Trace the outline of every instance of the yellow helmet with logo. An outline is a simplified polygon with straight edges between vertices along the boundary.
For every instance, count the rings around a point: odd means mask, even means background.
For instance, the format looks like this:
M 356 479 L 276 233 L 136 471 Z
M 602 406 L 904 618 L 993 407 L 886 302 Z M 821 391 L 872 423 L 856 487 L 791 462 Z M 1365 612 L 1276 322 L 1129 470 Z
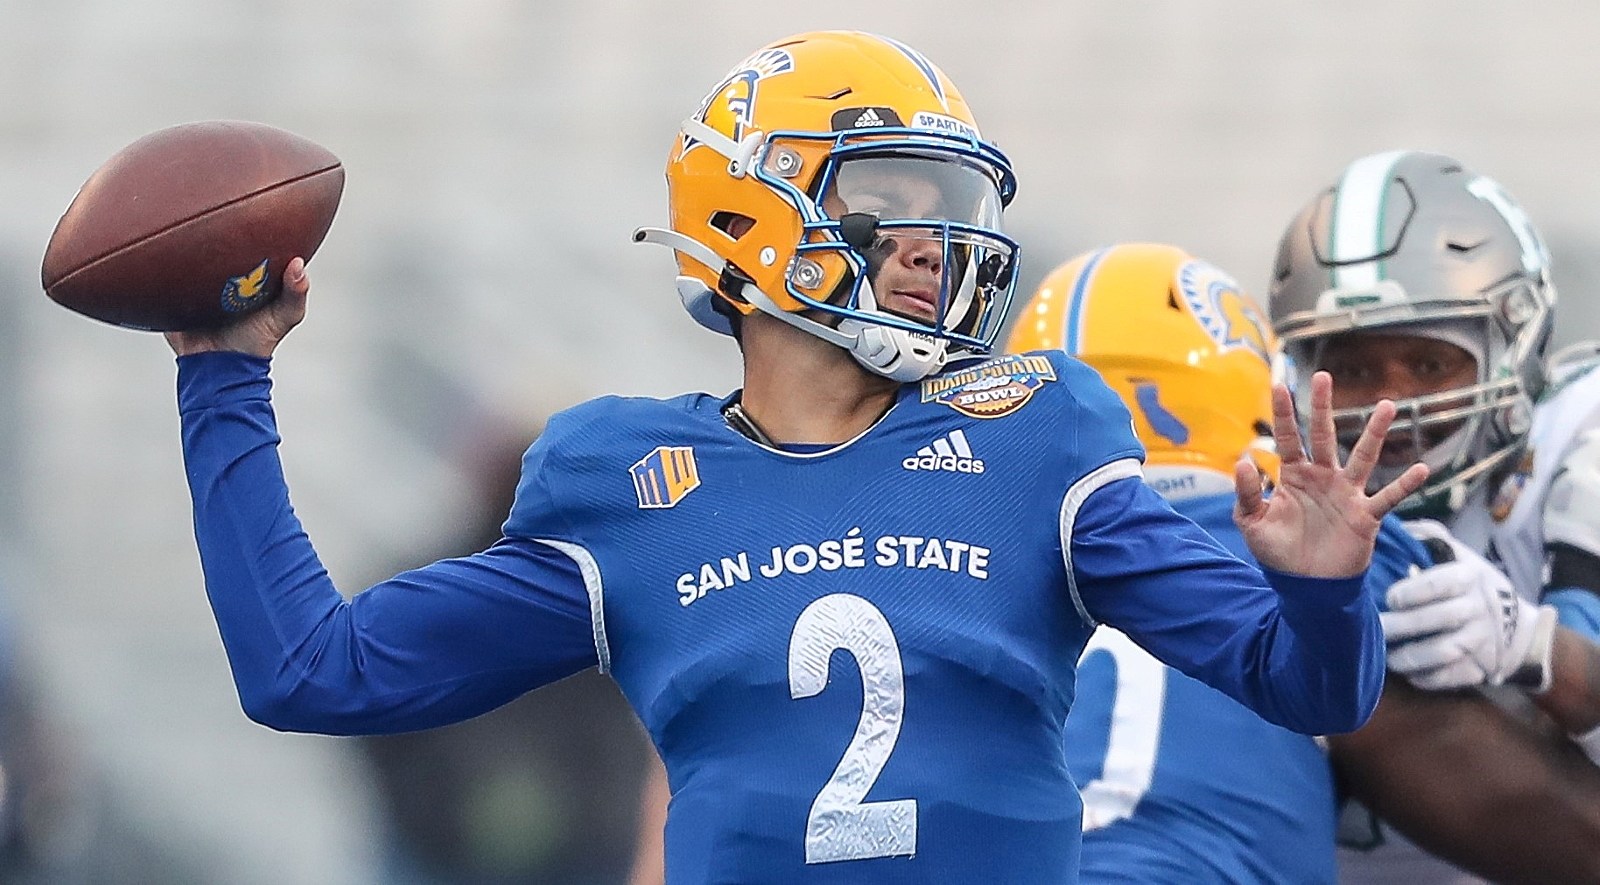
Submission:
M 700 324 L 730 335 L 736 318 L 759 310 L 849 350 L 868 370 L 908 382 L 933 373 L 958 352 L 988 353 L 996 340 L 1013 292 L 1018 245 L 1000 232 L 1001 211 L 1014 195 L 1015 179 L 1006 156 L 983 140 L 966 102 L 951 81 L 919 52 L 895 40 L 858 32 L 828 31 L 797 35 L 765 46 L 733 68 L 684 122 L 666 164 L 671 229 L 640 228 L 634 239 L 667 245 L 677 251 L 679 296 Z M 936 243 L 938 291 L 926 293 L 931 321 L 884 310 L 870 280 L 896 242 L 907 238 Z
M 1125 402 L 1134 417 L 1135 432 L 1147 449 L 1148 464 L 1207 468 L 1230 475 L 1238 458 L 1249 451 L 1259 467 L 1275 479 L 1278 459 L 1271 451 L 1271 386 L 1283 373 L 1280 347 L 1263 310 L 1227 274 L 1177 248 L 1158 244 L 1121 244 L 1071 259 L 1048 275 L 1020 315 L 1007 346 L 1010 351 L 1062 349 L 1096 369 Z

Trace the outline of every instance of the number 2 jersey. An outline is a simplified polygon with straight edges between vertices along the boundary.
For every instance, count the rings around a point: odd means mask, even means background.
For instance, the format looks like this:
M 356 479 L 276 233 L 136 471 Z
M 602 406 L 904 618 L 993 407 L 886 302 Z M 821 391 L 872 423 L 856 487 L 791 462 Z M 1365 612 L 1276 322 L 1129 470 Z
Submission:
M 186 461 L 207 588 L 245 711 L 275 729 L 368 734 L 432 727 L 476 715 L 547 682 L 597 664 L 613 676 L 649 731 L 666 765 L 672 793 L 665 840 L 670 883 L 1073 882 L 1077 870 L 1081 806 L 1061 742 L 1078 657 L 1096 623 L 1115 625 L 1166 662 L 1286 726 L 1313 734 L 1357 728 L 1376 704 L 1383 671 L 1381 625 L 1358 579 L 1263 578 L 1144 485 L 1128 412 L 1092 370 L 1056 351 L 973 364 L 902 388 L 887 415 L 856 439 L 823 452 L 796 455 L 756 444 L 727 425 L 727 398 L 599 399 L 555 416 L 529 452 L 504 539 L 484 552 L 407 572 L 345 600 L 332 585 L 290 507 L 279 461 L 266 360 L 219 352 L 180 359 L 179 390 Z
M 1069 768 L 1084 797 L 1084 825 L 1081 874 L 1083 883 L 1139 883 L 1143 885 L 1202 885 L 1206 883 L 1335 883 L 1336 796 L 1329 759 L 1313 738 L 1270 724 L 1229 698 L 1159 662 L 1118 631 L 1103 627 L 1093 635 L 1079 664 L 1077 697 L 1067 719 L 1065 743 Z M 1392 516 L 1383 522 L 1366 583 L 1376 600 L 1390 583 L 1431 562 L 1426 552 Z M 1189 496 L 1167 493 L 1174 506 L 1244 559 L 1250 555 L 1232 519 L 1232 493 Z M 1195 469 L 1150 468 L 1153 486 L 1193 489 Z M 1186 474 L 1170 482 L 1156 481 L 1157 471 Z M 1226 487 L 1230 480 L 1218 474 L 1206 485 Z

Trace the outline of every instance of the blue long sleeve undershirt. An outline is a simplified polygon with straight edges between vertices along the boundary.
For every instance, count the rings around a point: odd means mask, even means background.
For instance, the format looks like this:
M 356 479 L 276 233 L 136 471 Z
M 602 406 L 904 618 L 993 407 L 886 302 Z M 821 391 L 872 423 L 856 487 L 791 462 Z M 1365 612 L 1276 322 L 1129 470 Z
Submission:
M 505 538 L 487 551 L 409 571 L 346 599 L 336 589 L 293 513 L 277 452 L 280 441 L 270 401 L 269 361 L 235 353 L 207 353 L 179 359 L 179 400 L 185 457 L 207 590 L 245 711 L 254 720 L 278 729 L 339 734 L 385 733 L 436 727 L 483 713 L 531 689 L 597 664 L 589 598 L 578 566 L 561 551 L 534 538 Z M 1308 733 L 1333 733 L 1357 728 L 1371 713 L 1382 687 L 1383 647 L 1376 610 L 1361 591 L 1361 579 L 1325 580 L 1271 574 L 1271 586 L 1187 519 L 1173 513 L 1142 482 L 1118 480 L 1089 496 L 1080 515 L 1072 549 L 1081 584 L 1097 588 L 1090 605 L 1096 618 L 1122 628 L 1159 658 L 1233 696 L 1271 721 Z M 1123 531 L 1132 517 L 1169 521 Z M 1128 544 L 1160 544 L 1162 549 L 1128 549 Z
M 505 539 L 480 554 L 442 561 L 396 576 L 347 600 L 338 592 L 292 510 L 277 450 L 280 441 L 269 399 L 268 360 L 232 353 L 207 353 L 180 358 L 178 384 L 186 469 L 194 504 L 195 530 L 209 597 L 246 714 L 276 729 L 341 734 L 385 733 L 441 726 L 483 713 L 527 691 L 597 664 L 588 600 L 578 567 L 562 553 L 532 539 Z
M 1307 734 L 1343 733 L 1361 727 L 1375 708 L 1384 682 L 1385 654 L 1378 608 L 1363 586 L 1366 573 L 1343 579 L 1311 578 L 1266 570 L 1260 571 L 1238 558 L 1250 556 L 1239 538 L 1239 549 L 1231 551 L 1188 518 L 1166 507 L 1156 492 L 1136 479 L 1114 481 L 1090 496 L 1079 512 L 1074 530 L 1073 563 L 1081 584 L 1095 587 L 1094 597 L 1085 599 L 1094 618 L 1122 630 L 1161 661 L 1227 694 L 1270 722 Z M 1231 524 L 1231 494 L 1200 505 L 1219 510 L 1210 521 Z

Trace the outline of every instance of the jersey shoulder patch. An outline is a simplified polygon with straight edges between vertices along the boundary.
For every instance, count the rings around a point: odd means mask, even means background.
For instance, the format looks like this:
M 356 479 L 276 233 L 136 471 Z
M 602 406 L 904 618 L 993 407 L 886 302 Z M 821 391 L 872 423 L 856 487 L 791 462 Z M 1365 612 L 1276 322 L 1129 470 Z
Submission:
M 1135 434 L 1132 417 L 1122 401 L 1093 368 L 1060 350 L 1039 350 L 967 365 L 921 382 L 920 398 L 924 404 L 948 406 L 968 418 L 1005 418 L 1004 433 L 1014 446 L 1031 450 L 1050 481 L 1072 484 L 1076 479 L 1112 461 L 1129 458 L 1142 461 L 1145 453 Z M 996 405 L 984 416 L 971 414 L 967 396 L 975 403 L 985 393 L 997 393 L 1008 399 L 1006 405 Z
M 1032 402 L 1036 393 L 1059 378 L 1057 367 L 1043 352 L 1003 356 L 976 363 L 966 363 L 920 382 L 919 397 L 922 404 L 935 403 L 946 406 L 967 417 L 981 419 L 1003 418 L 1017 413 Z
M 504 529 L 506 534 L 527 537 L 569 537 L 574 522 L 590 522 L 584 515 L 613 496 L 598 495 L 589 486 L 596 482 L 648 471 L 655 456 L 669 469 L 693 459 L 674 450 L 688 447 L 708 411 L 717 415 L 720 399 L 699 392 L 669 399 L 614 396 L 599 397 L 554 414 L 523 456 L 522 470 L 512 510 Z M 646 490 L 638 490 L 639 507 L 669 506 L 693 487 L 678 471 Z

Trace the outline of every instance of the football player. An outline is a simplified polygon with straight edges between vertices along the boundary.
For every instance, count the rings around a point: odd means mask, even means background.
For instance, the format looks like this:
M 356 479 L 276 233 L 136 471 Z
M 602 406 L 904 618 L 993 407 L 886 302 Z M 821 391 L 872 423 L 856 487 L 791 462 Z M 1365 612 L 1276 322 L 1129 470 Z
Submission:
M 1327 754 L 1312 738 L 1266 723 L 1246 709 L 1155 659 L 1117 631 L 1101 626 L 1086 647 L 1066 731 L 1067 764 L 1084 800 L 1083 882 L 1331 882 L 1335 881 L 1335 788 Z M 1059 346 L 1097 370 L 1128 407 L 1147 452 L 1145 479 L 1185 515 L 1245 556 L 1232 516 L 1231 466 L 1245 452 L 1269 474 L 1274 471 L 1269 433 L 1272 380 L 1284 366 L 1265 312 L 1222 271 L 1167 244 L 1123 244 L 1081 255 L 1051 272 L 1022 312 L 1007 345 L 1014 352 Z M 1330 739 L 1333 760 L 1369 773 L 1360 788 L 1407 811 L 1423 835 L 1463 863 L 1490 872 L 1514 871 L 1511 881 L 1580 881 L 1600 864 L 1600 832 L 1592 810 L 1600 807 L 1600 777 L 1548 739 L 1477 695 L 1424 695 L 1393 679 L 1371 724 L 1353 734 Z M 1432 566 L 1432 556 L 1391 516 L 1381 530 L 1366 586 L 1377 598 L 1414 568 Z M 1445 726 L 1447 737 L 1430 737 L 1405 727 L 1423 713 Z M 1517 821 L 1490 821 L 1520 806 L 1542 810 Z M 1457 796 L 1460 771 L 1473 771 L 1474 793 Z
M 679 297 L 701 323 L 737 338 L 745 360 L 742 391 L 663 400 L 607 397 L 556 415 L 530 450 L 502 540 L 481 553 L 409 571 L 346 600 L 331 583 L 289 506 L 269 394 L 268 356 L 304 314 L 309 281 L 295 260 L 281 300 L 222 330 L 174 332 L 186 465 L 209 595 L 247 714 L 274 728 L 347 734 L 427 728 L 473 716 L 543 684 L 596 664 L 618 682 L 664 757 L 673 796 L 665 829 L 669 882 L 1071 882 L 1076 874 L 1081 806 L 1060 750 L 1077 657 L 1096 623 L 1113 624 L 1160 657 L 1278 723 L 1302 732 L 1347 732 L 1367 719 L 1382 684 L 1382 625 L 1361 584 L 1382 515 L 1425 481 L 1421 464 L 1369 497 L 1366 479 L 1391 414 L 1383 406 L 1345 464 L 1336 457 L 1327 376 L 1318 376 L 1306 453 L 1284 388 L 1274 398 L 1281 477 L 1269 499 L 1254 467 L 1237 471 L 1238 523 L 1266 577 L 1175 512 L 1141 480 L 1141 451 L 1127 410 L 1091 369 L 1056 352 L 981 360 L 997 338 L 1016 277 L 1017 246 L 998 227 L 1016 186 L 1009 160 L 982 135 L 959 90 L 924 56 L 901 42 L 856 32 L 813 32 L 762 47 L 720 80 L 674 138 L 667 169 L 671 227 L 636 233 L 677 252 Z
M 1527 694 L 1592 760 L 1600 759 L 1600 558 L 1600 379 L 1591 344 L 1570 352 L 1574 358 L 1546 359 L 1556 300 L 1546 246 L 1523 210 L 1498 183 L 1443 155 L 1398 150 L 1361 158 L 1299 212 L 1282 238 L 1268 301 L 1273 320 L 1303 378 L 1321 369 L 1335 376 L 1335 420 L 1342 440 L 1352 441 L 1374 403 L 1393 399 L 1401 411 L 1387 438 L 1373 482 L 1381 482 L 1420 457 L 1432 468 L 1428 484 L 1400 506 L 1407 517 L 1441 521 L 1413 523 L 1414 531 L 1481 553 L 1500 567 L 1495 571 L 1446 563 L 1391 588 L 1384 624 L 1390 647 L 1389 666 L 1425 690 L 1515 686 Z M 1350 870 L 1364 881 L 1455 881 L 1450 872 L 1402 857 L 1400 852 L 1378 851 L 1367 857 L 1350 856 Z

